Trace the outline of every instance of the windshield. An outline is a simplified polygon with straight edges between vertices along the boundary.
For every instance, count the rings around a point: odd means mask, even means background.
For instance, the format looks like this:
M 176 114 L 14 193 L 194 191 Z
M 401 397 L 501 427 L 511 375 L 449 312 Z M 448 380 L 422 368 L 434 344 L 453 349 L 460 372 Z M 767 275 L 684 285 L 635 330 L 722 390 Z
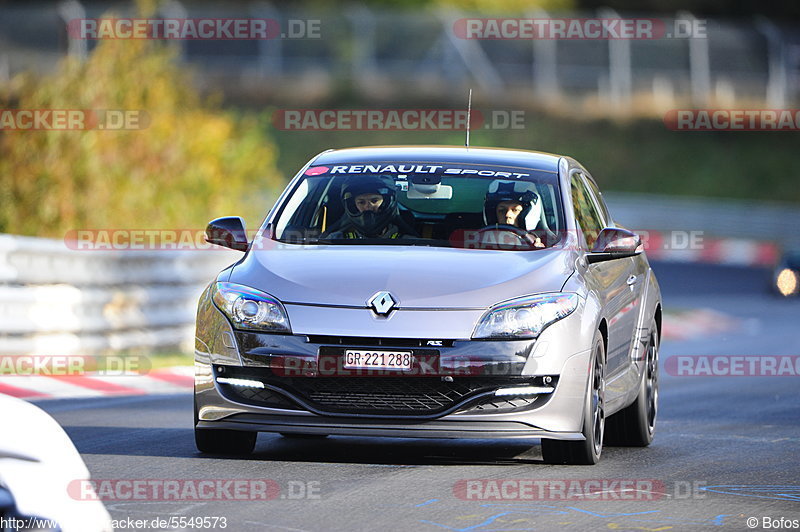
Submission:
M 402 163 L 355 163 L 348 164 L 310 167 L 282 204 L 274 225 L 276 239 L 286 243 L 346 245 L 358 244 L 381 245 L 415 245 L 477 249 L 534 250 L 550 247 L 558 241 L 564 224 L 556 173 L 517 167 L 414 162 Z

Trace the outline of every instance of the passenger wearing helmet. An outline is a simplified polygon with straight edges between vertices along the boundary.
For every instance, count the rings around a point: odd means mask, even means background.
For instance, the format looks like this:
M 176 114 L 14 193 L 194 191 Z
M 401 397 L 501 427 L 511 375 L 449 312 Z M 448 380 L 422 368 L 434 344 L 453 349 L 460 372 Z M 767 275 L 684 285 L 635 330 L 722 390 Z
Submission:
M 521 229 L 527 233 L 525 237 L 534 247 L 540 248 L 545 246 L 541 239 L 541 235 L 537 235 L 542 215 L 542 205 L 534 184 L 522 181 L 510 181 L 496 180 L 489 185 L 484 204 L 484 222 L 488 228 L 495 227 L 500 230 L 504 226 L 511 226 Z
M 333 239 L 386 238 L 394 239 L 406 236 L 415 236 L 413 230 L 400 217 L 398 204 L 395 189 L 377 177 L 358 177 L 345 184 L 342 191 L 342 198 L 345 215 L 343 223 L 338 231 L 331 232 L 325 237 Z

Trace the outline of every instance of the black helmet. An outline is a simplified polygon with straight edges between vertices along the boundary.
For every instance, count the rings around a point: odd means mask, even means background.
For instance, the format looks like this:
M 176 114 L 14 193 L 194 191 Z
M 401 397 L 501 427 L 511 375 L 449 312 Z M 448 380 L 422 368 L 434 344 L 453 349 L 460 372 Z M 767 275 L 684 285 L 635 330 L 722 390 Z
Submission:
M 342 198 L 346 215 L 356 230 L 367 237 L 378 237 L 385 229 L 399 214 L 399 207 L 397 202 L 395 189 L 379 178 L 373 177 L 366 177 L 362 178 L 353 178 L 343 186 Z M 360 212 L 356 205 L 356 197 L 363 194 L 378 194 L 383 197 L 383 201 L 376 212 L 369 210 Z
M 521 181 L 513 181 L 495 180 L 489 185 L 484 204 L 484 221 L 487 226 L 497 224 L 497 216 L 496 211 L 499 204 L 504 201 L 514 201 L 521 204 L 522 210 L 517 219 L 521 229 L 531 231 L 535 229 L 541 217 L 541 205 L 539 196 L 535 191 L 535 185 L 529 182 Z

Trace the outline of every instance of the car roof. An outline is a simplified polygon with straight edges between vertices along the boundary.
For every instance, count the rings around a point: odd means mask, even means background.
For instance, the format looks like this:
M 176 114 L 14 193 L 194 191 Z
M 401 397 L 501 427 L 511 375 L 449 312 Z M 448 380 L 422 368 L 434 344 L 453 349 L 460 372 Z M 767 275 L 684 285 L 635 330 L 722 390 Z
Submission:
M 550 172 L 558 172 L 558 163 L 561 156 L 548 153 L 526 150 L 478 147 L 419 145 L 407 145 L 403 146 L 376 146 L 360 147 L 331 150 L 321 153 L 311 164 L 316 165 L 328 165 L 359 162 L 426 162 L 480 164 L 521 167 Z

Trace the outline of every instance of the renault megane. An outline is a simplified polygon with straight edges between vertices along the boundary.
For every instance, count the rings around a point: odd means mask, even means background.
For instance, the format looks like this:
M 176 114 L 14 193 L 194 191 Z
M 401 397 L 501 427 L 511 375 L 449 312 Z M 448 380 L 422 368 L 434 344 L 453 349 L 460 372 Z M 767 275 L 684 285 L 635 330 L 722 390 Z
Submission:
M 258 432 L 278 432 L 289 438 L 336 435 L 445 438 L 541 438 L 543 458 L 549 463 L 596 464 L 604 445 L 647 446 L 654 437 L 658 397 L 658 350 L 662 316 L 660 289 L 636 234 L 615 223 L 591 174 L 571 157 L 519 150 L 425 146 L 398 146 L 328 150 L 310 160 L 292 179 L 250 242 L 241 217 L 218 218 L 208 225 L 207 241 L 245 252 L 241 259 L 221 272 L 205 290 L 199 302 L 196 335 L 195 436 L 199 451 L 215 453 L 250 453 Z

